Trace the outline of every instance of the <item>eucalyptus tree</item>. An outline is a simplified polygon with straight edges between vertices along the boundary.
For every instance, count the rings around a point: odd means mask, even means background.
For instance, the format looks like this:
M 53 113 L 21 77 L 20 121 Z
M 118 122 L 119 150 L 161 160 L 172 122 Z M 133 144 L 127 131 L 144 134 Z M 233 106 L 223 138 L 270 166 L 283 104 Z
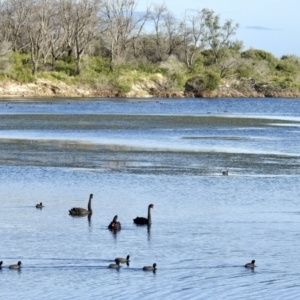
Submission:
M 136 13 L 135 11 L 137 4 L 136 0 L 106 0 L 102 5 L 100 11 L 100 16 L 102 20 L 106 25 L 105 38 L 108 47 L 110 51 L 110 69 L 113 70 L 115 66 L 125 61 L 131 49 L 130 45 L 136 41 L 141 34 L 149 14 L 148 9 L 142 13 Z
M 220 20 L 220 16 L 215 14 L 213 10 L 203 9 L 202 12 L 205 16 L 205 24 L 206 28 L 205 33 L 205 39 L 210 47 L 211 51 L 212 51 L 215 63 L 217 63 L 222 57 L 226 50 L 231 44 L 231 38 L 235 35 L 238 28 L 240 24 L 234 24 L 232 20 L 226 20 L 224 24 L 222 25 Z

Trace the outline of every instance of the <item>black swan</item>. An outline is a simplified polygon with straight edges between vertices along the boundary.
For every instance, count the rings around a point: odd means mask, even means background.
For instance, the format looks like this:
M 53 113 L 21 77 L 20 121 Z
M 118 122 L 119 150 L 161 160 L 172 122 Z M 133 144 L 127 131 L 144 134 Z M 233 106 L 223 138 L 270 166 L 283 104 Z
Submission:
M 93 194 L 90 194 L 88 205 L 88 209 L 80 208 L 79 207 L 75 207 L 70 210 L 69 209 L 69 214 L 73 216 L 81 216 L 90 215 L 92 214 L 91 201 L 93 197 Z
M 115 259 L 115 264 L 111 264 L 107 267 L 110 268 L 119 268 L 120 266 L 120 261 L 117 259 Z
M 129 263 L 130 255 L 126 255 L 128 256 L 125 258 L 116 258 L 116 260 L 117 260 L 121 263 Z
M 154 263 L 153 266 L 144 266 L 143 269 L 145 271 L 155 271 L 156 269 L 156 263 Z
M 256 268 L 255 261 L 256 260 L 252 260 L 251 263 L 249 263 L 245 264 L 245 268 L 252 268 L 252 270 L 255 266 Z
M 121 223 L 118 221 L 117 220 L 118 216 L 116 214 L 113 219 L 108 226 L 108 229 L 113 230 L 120 230 L 121 228 Z
M 135 224 L 142 225 L 150 225 L 152 223 L 151 218 L 151 214 L 150 210 L 154 208 L 154 205 L 152 204 L 151 203 L 148 207 L 148 218 L 141 217 L 137 217 L 134 219 L 133 220 Z
M 42 208 L 43 206 L 42 201 L 40 204 L 36 204 L 36 208 Z
M 21 268 L 21 264 L 22 264 L 20 260 L 17 264 L 10 265 L 9 268 L 10 269 L 20 269 Z

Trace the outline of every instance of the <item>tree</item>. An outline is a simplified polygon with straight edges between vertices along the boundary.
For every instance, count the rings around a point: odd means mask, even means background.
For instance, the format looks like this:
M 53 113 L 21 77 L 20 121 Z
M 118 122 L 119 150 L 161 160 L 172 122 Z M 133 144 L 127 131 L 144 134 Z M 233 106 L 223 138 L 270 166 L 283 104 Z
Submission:
M 183 33 L 184 56 L 185 64 L 190 68 L 201 54 L 201 50 L 205 48 L 206 43 L 205 38 L 205 21 L 206 11 L 198 11 L 196 15 L 189 16 L 185 13 L 184 19 L 181 25 Z
M 84 53 L 93 41 L 99 37 L 99 16 L 98 16 L 101 0 L 82 0 L 78 1 L 68 0 L 60 0 L 59 7 L 59 16 L 57 26 L 53 32 L 51 40 L 52 48 L 52 56 L 54 60 L 59 57 L 66 51 L 70 57 L 74 53 L 76 60 L 76 65 L 75 74 L 78 75 L 81 73 L 81 60 Z
M 229 47 L 230 43 L 230 38 L 235 35 L 237 30 L 239 26 L 238 24 L 233 24 L 233 20 L 227 20 L 222 26 L 220 23 L 220 16 L 215 14 L 213 10 L 203 9 L 202 12 L 205 16 L 205 22 L 206 28 L 205 35 L 205 39 L 210 47 L 214 56 L 215 63 L 217 63 L 222 57 L 225 51 Z
M 34 4 L 29 7 L 28 19 L 24 26 L 27 34 L 28 35 L 30 56 L 31 56 L 32 68 L 32 75 L 36 77 L 39 61 L 43 52 L 45 52 L 47 41 L 49 24 L 51 16 L 51 11 L 49 8 L 51 5 L 51 0 L 36 0 Z
M 108 43 L 108 47 L 110 50 L 110 67 L 112 71 L 115 66 L 125 61 L 127 53 L 129 48 L 129 44 L 138 38 L 141 34 L 146 21 L 148 16 L 148 10 L 143 14 L 136 14 L 135 9 L 137 4 L 135 0 L 107 0 L 102 6 L 101 11 L 101 15 L 102 21 L 107 27 L 105 33 L 105 37 Z
M 6 72 L 9 68 L 11 64 L 9 57 L 9 55 L 11 51 L 11 43 L 9 42 L 4 41 L 0 42 L 0 69 L 2 72 Z
M 3 40 L 11 43 L 11 47 L 14 52 L 19 51 L 23 49 L 28 45 L 25 39 L 24 27 L 27 23 L 29 18 L 30 10 L 32 0 L 9 0 L 1 2 L 1 10 L 0 25 L 1 35 Z
M 63 17 L 65 17 L 64 12 L 66 11 L 64 6 L 65 2 L 63 1 L 54 1 L 51 7 L 52 15 L 49 23 L 48 32 L 47 47 L 52 59 L 52 70 L 55 70 L 57 61 L 67 50 L 68 41 L 72 38 L 72 34 L 70 30 L 67 30 L 70 23 L 63 21 L 68 21 Z

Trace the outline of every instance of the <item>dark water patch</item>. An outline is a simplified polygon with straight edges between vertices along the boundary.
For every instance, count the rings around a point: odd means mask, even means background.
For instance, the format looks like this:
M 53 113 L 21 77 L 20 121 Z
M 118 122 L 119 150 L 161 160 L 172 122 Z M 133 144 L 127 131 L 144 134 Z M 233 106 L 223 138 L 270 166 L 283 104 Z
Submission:
M 222 127 L 239 127 L 248 128 L 246 127 L 259 128 L 269 126 L 300 124 L 293 121 L 277 119 L 241 117 L 201 116 L 195 116 L 191 115 L 187 116 L 181 115 L 172 116 L 166 115 L 133 115 L 111 114 L 107 115 L 85 114 L 76 114 L 72 115 L 60 114 L 13 114 L 11 115 L 1 115 L 0 130 L 121 130 L 134 130 L 167 129 L 190 128 L 213 127 L 217 128 Z
M 6 165 L 52 166 L 64 166 L 70 168 L 89 168 L 96 171 L 127 172 L 137 174 L 176 174 L 181 173 L 202 176 L 212 176 L 221 175 L 223 170 L 229 170 L 228 180 L 231 174 L 237 176 L 264 175 L 290 175 L 299 173 L 300 159 L 298 156 L 290 155 L 261 154 L 220 152 L 202 152 L 162 151 L 138 151 L 126 146 L 110 145 L 100 145 L 88 143 L 69 142 L 67 141 L 44 140 L 35 141 L 6 139 L 1 141 L 0 146 L 0 163 Z

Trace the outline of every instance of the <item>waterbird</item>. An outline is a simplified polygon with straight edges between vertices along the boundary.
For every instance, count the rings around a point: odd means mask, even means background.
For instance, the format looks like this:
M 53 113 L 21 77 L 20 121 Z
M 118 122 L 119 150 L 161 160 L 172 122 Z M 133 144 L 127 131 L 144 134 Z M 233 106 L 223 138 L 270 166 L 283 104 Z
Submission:
M 116 214 L 113 219 L 108 226 L 108 229 L 113 230 L 120 230 L 121 228 L 121 224 L 118 220 L 117 222 L 118 217 Z
M 128 263 L 130 258 L 130 254 L 129 256 L 128 254 L 126 258 L 116 258 L 116 260 L 117 260 L 121 263 Z
M 151 214 L 150 210 L 153 209 L 154 209 L 154 205 L 152 204 L 151 203 L 148 207 L 148 218 L 142 217 L 137 217 L 134 219 L 133 220 L 135 224 L 142 225 L 150 225 L 152 222 L 151 218 Z
M 255 266 L 256 268 L 255 261 L 256 260 L 252 260 L 251 263 L 249 263 L 245 264 L 245 268 L 252 268 L 252 270 Z
M 145 271 L 155 271 L 156 269 L 156 263 L 154 263 L 153 266 L 144 266 L 143 269 Z
M 21 263 L 22 265 L 21 261 L 17 261 L 19 262 L 16 264 L 11 265 L 10 264 L 9 269 L 20 269 L 21 267 Z
M 119 268 L 120 266 L 120 261 L 117 259 L 115 259 L 115 264 L 111 264 L 107 267 L 110 268 Z
M 88 203 L 88 209 L 83 208 L 75 207 L 70 210 L 69 209 L 69 214 L 73 216 L 80 216 L 91 215 L 92 213 L 91 203 L 93 196 L 93 194 L 90 194 L 89 200 Z

